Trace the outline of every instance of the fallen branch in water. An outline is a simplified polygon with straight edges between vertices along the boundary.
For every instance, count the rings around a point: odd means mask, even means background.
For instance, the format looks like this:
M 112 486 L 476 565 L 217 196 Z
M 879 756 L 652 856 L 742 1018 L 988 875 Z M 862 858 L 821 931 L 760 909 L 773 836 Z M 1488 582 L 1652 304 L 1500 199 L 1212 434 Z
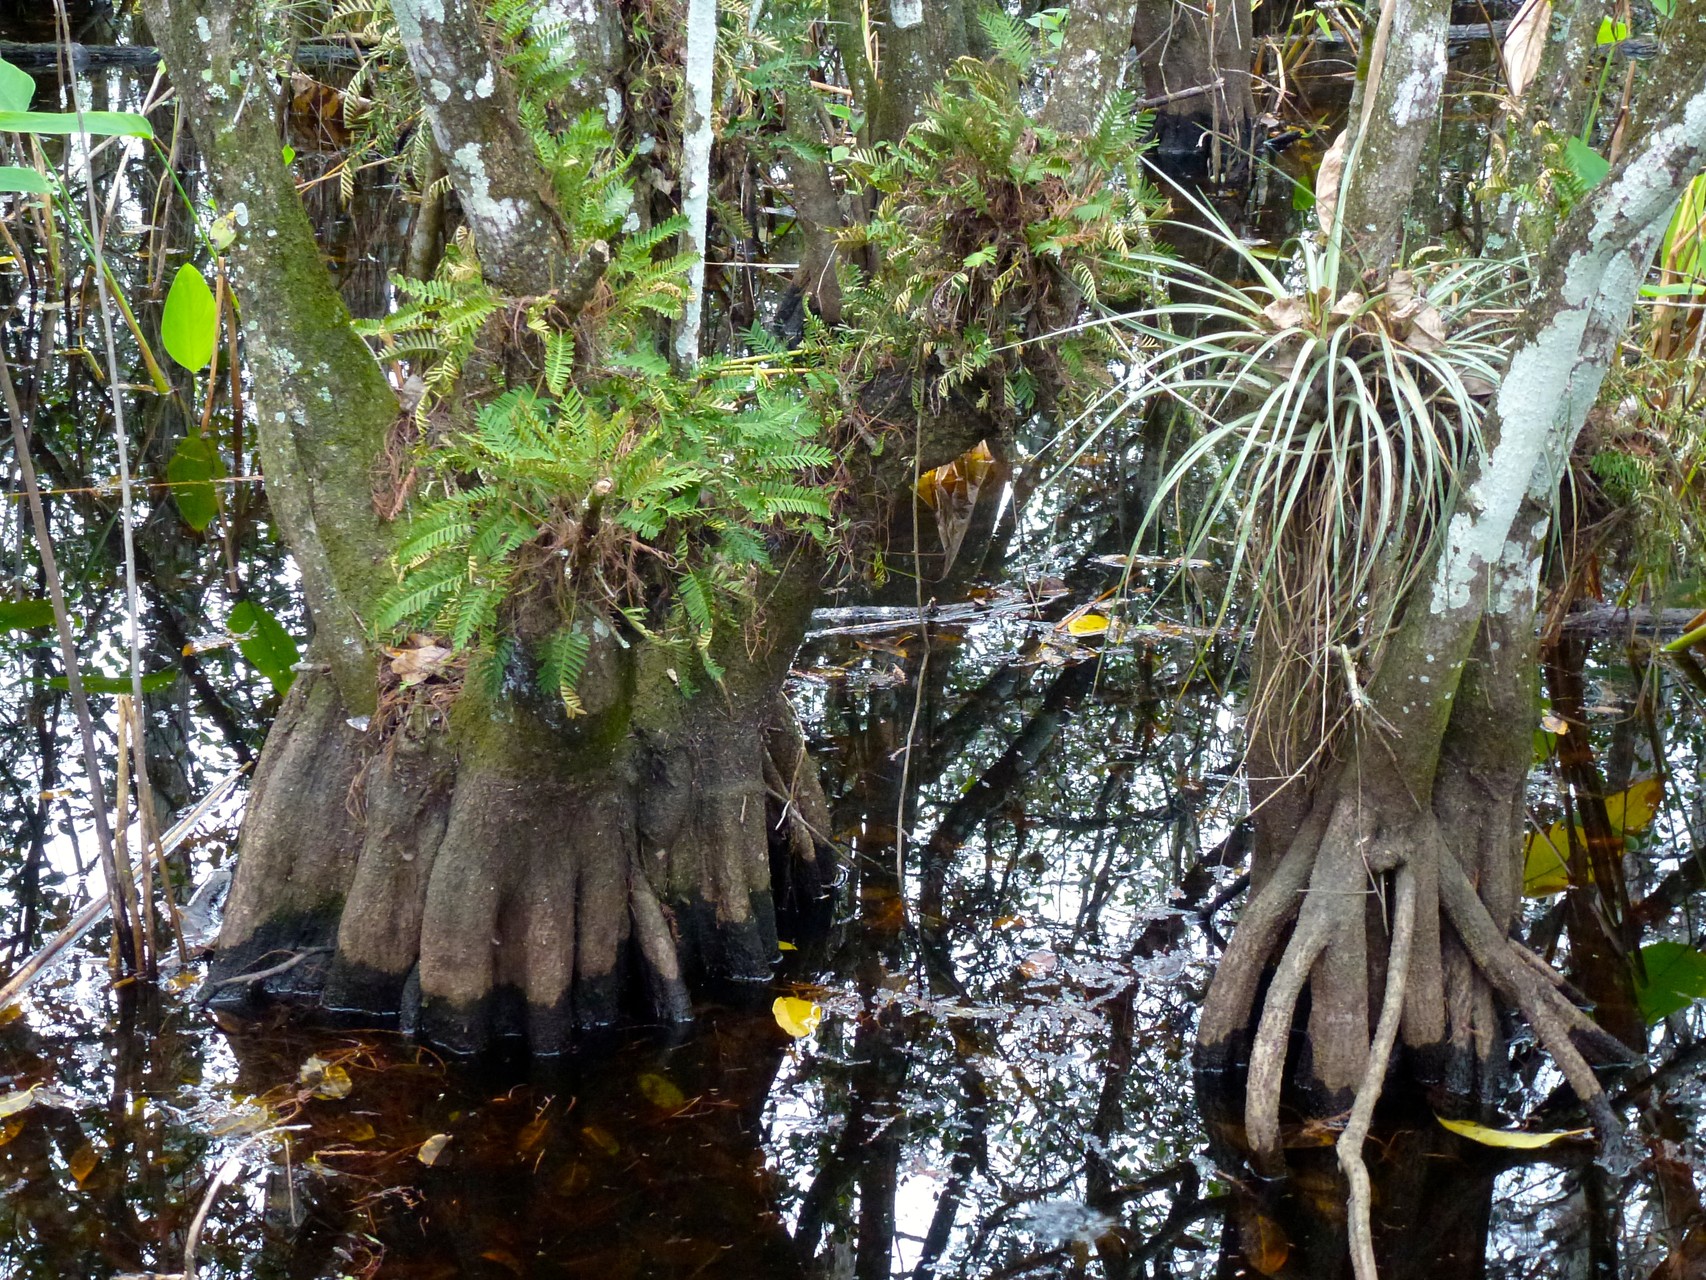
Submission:
M 312 947 L 293 954 L 285 961 L 267 968 L 236 975 L 205 984 L 198 998 L 199 1003 L 206 1004 L 215 990 L 228 985 L 257 983 L 266 979 L 280 975 L 293 969 L 312 956 L 329 952 L 330 947 Z

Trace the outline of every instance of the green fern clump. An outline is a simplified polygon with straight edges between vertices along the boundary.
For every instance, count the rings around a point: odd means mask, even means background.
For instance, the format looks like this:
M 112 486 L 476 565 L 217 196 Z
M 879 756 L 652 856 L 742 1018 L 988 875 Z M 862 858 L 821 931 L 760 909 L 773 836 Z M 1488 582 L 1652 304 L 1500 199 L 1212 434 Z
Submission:
M 1023 23 L 987 14 L 983 23 L 997 56 L 988 62 L 962 58 L 927 113 L 900 144 L 855 152 L 846 167 L 883 197 L 868 225 L 847 233 L 853 247 L 873 246 L 881 266 L 849 291 L 850 312 L 884 349 L 910 357 L 934 394 L 945 395 L 977 379 L 984 385 L 979 406 L 987 409 L 992 388 L 1013 408 L 1027 412 L 1040 379 L 1061 384 L 1063 372 L 1096 368 L 1101 336 L 1096 330 L 1070 331 L 1081 310 L 1149 295 L 1155 285 L 1147 220 L 1161 203 L 1138 171 L 1139 143 L 1148 123 L 1126 96 L 1115 96 L 1089 137 L 1067 136 L 1036 124 L 1020 104 L 1019 94 L 1037 56 L 1035 38 Z M 1049 344 L 1029 343 L 1049 333 Z
M 614 360 L 602 376 L 579 385 L 509 390 L 480 410 L 472 430 L 445 438 L 429 450 L 437 494 L 418 508 L 395 553 L 399 581 L 381 605 L 374 623 L 386 632 L 429 632 L 447 638 L 452 648 L 494 654 L 508 639 L 535 644 L 543 683 L 573 715 L 581 710 L 575 688 L 590 648 L 585 616 L 611 618 L 626 635 L 693 652 L 709 678 L 721 678 L 713 650 L 725 627 L 749 608 L 777 542 L 805 537 L 827 544 L 831 507 L 827 489 L 801 477 L 833 468 L 836 455 L 818 441 L 821 376 L 773 355 L 707 363 L 692 376 L 676 376 L 661 357 L 640 351 Z

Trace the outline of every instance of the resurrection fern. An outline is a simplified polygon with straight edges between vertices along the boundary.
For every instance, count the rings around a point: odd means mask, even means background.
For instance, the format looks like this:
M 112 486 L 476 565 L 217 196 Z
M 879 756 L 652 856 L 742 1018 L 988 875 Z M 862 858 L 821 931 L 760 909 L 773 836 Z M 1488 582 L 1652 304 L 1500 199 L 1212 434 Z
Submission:
M 749 609 L 777 542 L 803 536 L 827 543 L 831 508 L 826 489 L 802 477 L 831 469 L 836 456 L 817 440 L 823 375 L 802 371 L 819 357 L 812 351 L 795 366 L 775 357 L 709 362 L 692 377 L 676 377 L 661 356 L 634 353 L 614 360 L 602 375 L 551 393 L 526 387 L 507 391 L 479 411 L 473 430 L 447 437 L 429 450 L 438 495 L 419 506 L 395 554 L 400 581 L 383 602 L 375 623 L 386 632 L 424 631 L 447 637 L 454 648 L 493 652 L 506 635 L 536 644 L 542 682 L 573 715 L 581 709 L 575 690 L 591 644 L 589 628 L 610 617 L 628 634 L 693 653 L 712 680 L 722 676 L 713 651 L 725 627 Z
M 900 143 L 854 152 L 846 167 L 883 197 L 868 224 L 845 234 L 852 247 L 874 246 L 879 267 L 848 290 L 849 315 L 875 340 L 872 348 L 905 360 L 917 370 L 928 393 L 940 398 L 977 382 L 980 407 L 990 408 L 993 394 L 1019 413 L 1029 412 L 1039 384 L 1091 386 L 1108 361 L 1102 332 L 1073 326 L 1083 310 L 1146 297 L 1153 287 L 1155 255 L 1146 230 L 1148 216 L 1161 204 L 1139 172 L 1140 139 L 1148 123 L 1128 97 L 1116 94 L 1087 138 L 1062 134 L 1035 124 L 1019 102 L 1019 90 L 1036 56 L 1036 39 L 1026 25 L 988 14 L 983 22 L 997 57 L 959 60 L 923 118 Z

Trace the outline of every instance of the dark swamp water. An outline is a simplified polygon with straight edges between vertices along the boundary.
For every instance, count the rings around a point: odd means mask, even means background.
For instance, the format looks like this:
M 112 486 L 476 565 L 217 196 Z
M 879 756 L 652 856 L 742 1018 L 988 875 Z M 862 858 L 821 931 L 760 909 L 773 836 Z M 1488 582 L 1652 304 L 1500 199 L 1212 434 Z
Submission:
M 1121 582 L 1149 457 L 1139 437 L 1105 439 L 1057 484 L 1036 493 L 1030 467 L 987 487 L 974 566 L 927 626 L 909 609 L 826 611 L 795 663 L 790 693 L 824 773 L 844 868 L 827 934 L 783 951 L 772 987 L 712 993 L 687 1030 L 624 1029 L 561 1064 L 454 1064 L 384 1030 L 216 1018 L 196 1002 L 196 963 L 153 987 L 109 987 L 100 929 L 0 1017 L 0 1277 L 102 1277 L 180 1271 L 191 1232 L 202 1277 L 734 1277 L 1311 1276 L 1340 1274 L 1330 1135 L 1292 1134 L 1297 1177 L 1280 1189 L 1217 1166 L 1189 1072 L 1196 1009 L 1241 902 L 1245 800 L 1238 777 L 1242 655 L 1234 643 L 1207 646 L 1164 604 L 1121 631 L 1075 636 L 1067 624 Z M 1650 1073 L 1619 1094 L 1647 1158 L 1623 1175 L 1597 1169 L 1584 1142 L 1509 1153 L 1452 1138 L 1418 1107 L 1389 1116 L 1376 1151 L 1377 1227 L 1394 1246 L 1391 1276 L 1649 1277 L 1671 1253 L 1706 1150 L 1698 1004 L 1651 1027 Z M 163 501 L 141 510 L 146 668 L 175 675 L 148 698 L 146 747 L 156 788 L 181 812 L 252 755 L 277 702 L 227 644 L 183 653 L 223 629 L 222 574 L 301 632 L 293 575 L 256 506 L 245 542 L 192 538 Z M 7 969 L 65 923 L 98 882 L 69 714 L 40 641 L 11 634 L 0 643 L 0 916 Z M 1639 667 L 1615 637 L 1580 655 L 1585 727 L 1609 783 L 1663 776 L 1663 802 L 1629 858 L 1630 891 L 1650 938 L 1701 942 L 1702 694 L 1679 676 Z M 124 600 L 111 493 L 72 482 L 115 470 L 101 387 L 85 366 L 45 364 L 34 412 L 64 470 L 52 511 L 87 643 L 102 670 L 122 670 Z M 361 184 L 345 206 L 329 183 L 314 196 L 355 308 L 380 295 L 400 222 L 394 192 Z M 1575 1123 L 1557 1073 L 1519 1037 L 1507 1108 L 1556 1130 Z M 185 879 L 203 880 L 231 859 L 242 788 L 207 815 L 184 847 Z M 183 424 L 163 399 L 138 429 L 142 473 L 159 475 Z M 0 575 L 28 580 L 14 475 L 7 469 Z M 1560 935 L 1562 898 L 1529 899 L 1523 929 L 1542 946 Z M 1547 766 L 1534 774 L 1530 809 L 1538 826 L 1561 816 L 1558 780 Z M 43 312 L 25 310 L 4 334 L 13 363 L 41 345 Z M 798 1037 L 777 1024 L 778 996 L 818 1006 L 822 1020 Z M 99 698 L 101 750 L 113 755 L 116 719 Z M 92 77 L 95 93 L 137 94 L 131 79 Z M 1140 565 L 1135 581 L 1160 586 L 1165 571 Z

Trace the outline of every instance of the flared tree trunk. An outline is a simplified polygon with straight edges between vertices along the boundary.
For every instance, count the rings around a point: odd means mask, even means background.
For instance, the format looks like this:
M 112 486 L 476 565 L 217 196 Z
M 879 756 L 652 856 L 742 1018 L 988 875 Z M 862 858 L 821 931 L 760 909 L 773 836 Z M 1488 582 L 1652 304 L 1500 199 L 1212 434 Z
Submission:
M 1394 1063 L 1413 1081 L 1471 1101 L 1489 1101 L 1504 1058 L 1500 1009 L 1519 1010 L 1580 1098 L 1608 1146 L 1617 1146 L 1617 1123 L 1590 1064 L 1628 1059 L 1631 1053 L 1572 1003 L 1554 972 L 1509 936 L 1520 899 L 1523 797 L 1535 723 L 1537 575 L 1553 502 L 1577 434 L 1599 389 L 1675 200 L 1706 157 L 1705 5 L 1682 5 L 1651 79 L 1643 132 L 1624 163 L 1568 216 L 1536 274 L 1538 282 L 1462 488 L 1444 517 L 1431 569 L 1412 592 L 1331 765 L 1260 812 L 1252 895 L 1216 973 L 1202 1014 L 1196 1060 L 1205 1108 L 1232 1122 L 1220 1131 L 1266 1168 L 1280 1164 L 1282 1090 L 1301 1120 L 1351 1115 L 1338 1149 L 1352 1191 L 1352 1252 L 1364 1276 L 1374 1267 L 1366 1236 L 1370 1195 L 1360 1150 L 1371 1112 Z M 1366 245 L 1397 245 L 1397 236 L 1372 211 L 1357 225 Z M 1385 76 L 1406 83 L 1442 63 L 1420 49 L 1413 65 L 1387 64 Z M 1406 117 L 1418 91 L 1381 97 L 1382 109 Z M 1365 154 L 1350 191 L 1376 177 L 1378 162 Z
M 665 1021 L 688 1017 L 688 983 L 698 976 L 764 980 L 777 950 L 776 891 L 811 905 L 829 876 L 826 818 L 816 775 L 779 690 L 815 593 L 818 566 L 803 556 L 789 575 L 767 585 L 761 644 L 730 643 L 723 685 L 683 699 L 659 650 L 620 647 L 607 627 L 594 644 L 580 692 L 589 714 L 572 722 L 518 677 L 498 704 L 468 690 L 450 703 L 442 678 L 403 686 L 368 624 L 389 581 L 393 527 L 374 514 L 373 479 L 399 411 L 396 397 L 338 301 L 280 153 L 259 11 L 205 0 L 150 0 L 146 12 L 206 159 L 218 207 L 238 213 L 239 236 L 229 255 L 253 385 L 270 509 L 298 562 L 315 631 L 306 662 L 266 743 L 240 840 L 238 867 L 209 982 L 217 999 L 242 999 L 259 990 L 302 996 L 367 1018 L 400 1014 L 436 1044 L 466 1052 L 518 1035 L 535 1054 L 563 1051 L 579 1029 L 607 1024 L 626 1012 Z M 399 4 L 394 9 L 420 76 L 488 89 L 447 95 L 431 122 L 491 276 L 520 293 L 574 286 L 578 264 L 567 261 L 472 4 Z M 229 980 L 277 969 L 259 982 Z

